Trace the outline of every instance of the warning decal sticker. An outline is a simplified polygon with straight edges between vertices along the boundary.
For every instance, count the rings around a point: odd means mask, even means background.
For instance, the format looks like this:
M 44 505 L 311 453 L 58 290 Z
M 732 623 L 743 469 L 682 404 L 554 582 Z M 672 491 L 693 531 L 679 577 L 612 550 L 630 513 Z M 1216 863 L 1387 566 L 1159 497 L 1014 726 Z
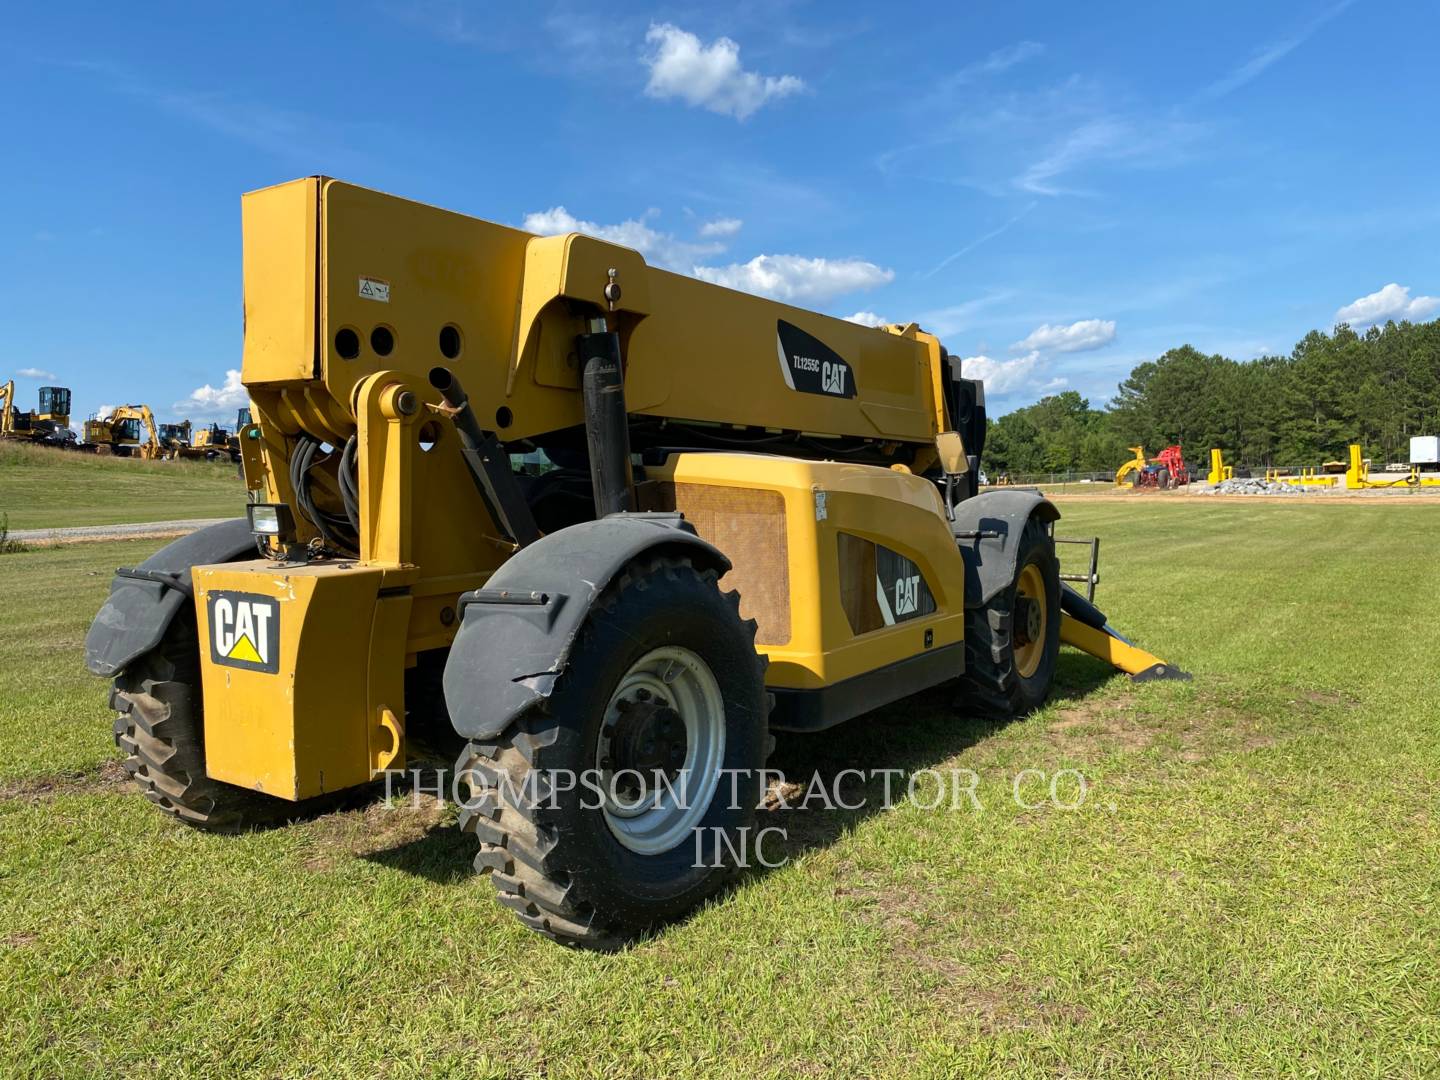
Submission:
M 359 295 L 364 298 L 386 303 L 390 302 L 390 283 L 384 279 L 362 276 L 359 279 Z

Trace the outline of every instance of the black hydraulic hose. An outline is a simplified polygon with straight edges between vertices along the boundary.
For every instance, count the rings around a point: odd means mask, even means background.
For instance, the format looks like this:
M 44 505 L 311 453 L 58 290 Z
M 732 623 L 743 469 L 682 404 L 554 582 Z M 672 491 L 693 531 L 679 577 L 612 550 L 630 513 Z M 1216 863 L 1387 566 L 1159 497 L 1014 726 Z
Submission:
M 437 366 L 429 372 L 429 381 L 445 400 L 461 446 L 461 451 L 480 495 L 493 521 L 516 544 L 523 547 L 539 539 L 540 534 L 532 512 L 516 480 L 510 464 L 509 454 L 495 436 L 481 428 L 466 393 L 459 381 L 449 369 Z
M 337 515 L 321 509 L 312 497 L 310 471 L 318 464 L 315 459 L 322 441 L 302 431 L 297 438 L 289 463 L 289 474 L 298 509 L 304 517 L 312 523 L 326 546 L 339 553 L 354 554 L 358 549 L 358 502 L 356 506 L 356 525 L 351 525 L 349 505 L 344 515 Z M 337 472 L 344 477 L 343 454 L 340 468 Z M 342 502 L 347 502 L 342 479 Z
M 358 434 L 350 437 L 346 442 L 341 458 L 338 479 L 342 502 L 347 519 L 358 540 L 359 532 L 359 498 L 357 456 L 358 448 Z
M 629 419 L 624 396 L 624 379 L 618 333 L 596 332 L 578 336 L 576 340 L 582 371 L 582 389 L 588 452 L 597 518 L 631 510 L 633 481 L 629 437 Z
M 1066 582 L 1062 582 L 1060 599 L 1062 611 L 1077 619 L 1081 622 L 1096 629 L 1105 630 L 1108 620 L 1104 613 L 1084 596 Z

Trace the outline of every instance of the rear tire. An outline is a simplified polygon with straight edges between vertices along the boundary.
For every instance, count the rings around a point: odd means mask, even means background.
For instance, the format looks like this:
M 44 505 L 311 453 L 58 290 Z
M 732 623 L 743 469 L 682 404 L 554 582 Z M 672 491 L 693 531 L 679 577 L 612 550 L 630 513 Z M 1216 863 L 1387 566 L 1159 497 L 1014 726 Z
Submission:
M 137 658 L 114 680 L 110 705 L 119 713 L 114 724 L 115 743 L 127 755 L 123 766 L 147 797 L 166 814 L 191 826 L 211 831 L 231 832 L 254 826 L 271 825 L 334 808 L 348 792 L 292 802 L 211 779 L 205 769 L 203 709 L 198 638 L 193 607 L 187 604 L 178 612 L 156 648 Z
M 1014 578 L 984 606 L 966 609 L 965 636 L 966 671 L 962 678 L 960 705 L 969 713 L 1001 721 L 1023 716 L 1042 706 L 1051 689 L 1058 653 L 1061 615 L 1059 569 L 1050 532 L 1044 523 L 1033 517 L 1028 520 L 1019 540 Z M 1031 606 L 1043 598 L 1037 628 Z M 1038 581 L 1038 590 L 1028 584 Z M 1027 590 L 1040 595 L 1025 596 Z
M 627 566 L 600 598 L 571 650 L 569 663 L 547 700 L 520 717 L 495 742 L 469 744 L 456 766 L 460 780 L 470 778 L 471 792 L 459 824 L 481 842 L 475 869 L 489 872 L 499 900 L 527 926 L 563 944 L 613 950 L 654 926 L 678 917 L 717 892 L 735 874 L 732 860 L 715 854 L 721 832 L 737 850 L 744 851 L 760 795 L 761 770 L 770 751 L 763 662 L 754 649 L 755 624 L 738 616 L 738 593 L 721 594 L 714 570 L 700 571 L 684 558 L 654 557 Z M 618 734 L 642 707 L 628 689 L 657 654 L 694 657 L 703 673 L 690 696 L 669 689 L 687 677 L 683 671 L 650 677 L 643 708 L 658 717 L 667 692 L 675 709 L 664 724 L 680 719 L 687 741 L 681 749 L 697 761 L 707 744 L 721 772 L 713 793 L 705 794 L 704 769 L 685 765 L 697 796 L 679 803 L 697 810 L 697 816 L 676 818 L 681 838 L 657 851 L 626 838 L 597 792 L 580 783 L 566 792 L 546 781 L 557 773 L 603 777 L 605 760 L 618 776 L 622 745 L 650 743 L 649 733 Z M 715 704 L 723 704 L 721 740 L 704 743 L 695 733 Z M 617 701 L 629 702 L 617 722 Z

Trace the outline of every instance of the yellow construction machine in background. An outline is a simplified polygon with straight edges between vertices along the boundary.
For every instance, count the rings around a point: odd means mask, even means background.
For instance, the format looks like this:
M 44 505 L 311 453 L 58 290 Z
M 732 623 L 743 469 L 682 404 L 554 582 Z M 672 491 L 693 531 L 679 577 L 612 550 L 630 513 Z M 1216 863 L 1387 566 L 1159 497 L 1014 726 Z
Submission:
M 164 457 L 165 451 L 150 408 L 145 405 L 123 405 L 85 421 L 81 448 L 103 455 L 133 456 L 148 460 Z
M 196 427 L 188 419 L 180 423 L 159 424 L 159 439 L 162 449 L 162 456 L 171 459 L 198 459 L 211 460 L 224 459 L 239 462 L 238 432 L 233 434 L 216 422 Z M 248 423 L 248 409 L 241 409 L 238 414 L 241 426 Z
M 1211 465 L 1207 477 L 1207 482 L 1213 486 L 1234 477 L 1233 467 L 1226 465 L 1223 460 L 1223 452 L 1217 448 L 1212 448 L 1210 452 Z
M 1363 447 L 1359 444 L 1349 444 L 1346 460 L 1328 461 L 1319 466 L 1303 467 L 1297 470 L 1270 468 L 1265 471 L 1264 478 L 1267 483 L 1282 484 L 1300 488 L 1343 490 L 1415 490 L 1431 487 L 1440 487 L 1440 475 L 1426 471 L 1418 464 L 1397 467 L 1399 472 L 1386 474 L 1384 479 L 1371 478 L 1371 461 L 1363 457 Z M 1206 479 L 1212 486 L 1234 477 L 1233 467 L 1225 464 L 1222 449 L 1211 448 L 1211 467 Z
M 192 424 L 188 419 L 177 423 L 163 423 L 158 425 L 158 439 L 161 446 L 162 457 L 169 459 L 185 458 L 189 453 L 192 434 Z
M 193 455 L 211 460 L 221 457 L 229 458 L 231 453 L 231 433 L 215 422 L 197 429 L 192 445 Z
M 74 436 L 69 427 L 71 400 L 71 391 L 64 387 L 47 386 L 39 388 L 39 409 L 32 411 L 19 410 L 15 404 L 15 383 L 12 379 L 0 386 L 0 439 L 20 440 L 53 445 L 65 446 L 74 443 Z
M 1115 473 L 1115 486 L 1129 486 L 1139 489 L 1165 489 L 1187 485 L 1190 480 L 1190 471 L 1184 460 L 1181 445 L 1175 444 L 1166 447 L 1156 458 L 1148 458 L 1142 446 L 1129 447 L 1133 458 L 1123 464 Z
M 819 731 L 931 686 L 951 684 L 958 713 L 1010 719 L 1044 704 L 1063 640 L 1143 679 L 1186 676 L 1122 639 L 1088 599 L 1064 585 L 1055 552 L 1056 506 L 1032 489 L 976 491 L 985 438 L 984 386 L 916 323 L 869 328 L 648 266 L 638 252 L 582 234 L 542 237 L 316 176 L 244 197 L 244 379 L 253 413 L 239 433 L 248 517 L 193 534 L 118 576 L 85 644 L 89 669 L 114 680 L 115 732 L 131 773 L 162 810 L 195 826 L 225 830 L 306 813 L 404 764 L 421 732 L 455 738 L 467 800 L 461 819 L 502 902 L 530 927 L 564 942 L 607 948 L 692 908 L 728 880 L 751 827 L 772 730 Z
M 1363 457 L 1363 450 L 1360 444 L 1351 444 L 1348 448 L 1348 460 L 1328 462 L 1319 467 L 1303 468 L 1298 472 L 1270 468 L 1265 475 L 1265 481 L 1303 487 L 1327 488 L 1348 490 L 1415 489 L 1427 487 L 1440 487 L 1440 475 L 1425 473 L 1417 465 L 1411 465 L 1407 471 L 1399 474 L 1391 474 L 1384 479 L 1371 478 L 1371 461 Z
M 1115 474 L 1115 486 L 1123 486 L 1133 484 L 1136 477 L 1145 469 L 1149 462 L 1143 446 L 1135 446 L 1129 448 L 1133 456 L 1130 460 L 1121 465 Z

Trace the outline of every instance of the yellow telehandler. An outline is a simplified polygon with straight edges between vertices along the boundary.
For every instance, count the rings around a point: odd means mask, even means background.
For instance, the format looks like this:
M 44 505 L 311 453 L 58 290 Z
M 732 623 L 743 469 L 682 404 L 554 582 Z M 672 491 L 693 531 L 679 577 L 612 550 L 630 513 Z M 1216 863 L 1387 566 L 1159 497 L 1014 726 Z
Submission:
M 650 267 L 637 252 L 580 234 L 540 237 L 319 176 L 249 193 L 242 199 L 245 337 L 242 372 L 253 414 L 239 433 L 248 517 L 191 534 L 117 577 L 85 643 L 89 669 L 114 681 L 115 735 L 133 777 L 163 811 L 194 826 L 225 830 L 302 815 L 406 765 L 407 736 L 439 710 L 460 739 L 461 819 L 502 902 L 531 928 L 567 943 L 610 948 L 693 907 L 728 880 L 754 822 L 772 730 L 819 731 L 931 686 L 953 682 L 961 710 L 1013 718 L 1045 702 L 1063 640 L 1143 678 L 1186 677 L 1111 631 L 1102 612 L 1062 582 L 1054 547 L 1055 506 L 1032 489 L 975 493 L 985 430 L 984 392 L 934 336 L 912 323 L 872 329 Z

